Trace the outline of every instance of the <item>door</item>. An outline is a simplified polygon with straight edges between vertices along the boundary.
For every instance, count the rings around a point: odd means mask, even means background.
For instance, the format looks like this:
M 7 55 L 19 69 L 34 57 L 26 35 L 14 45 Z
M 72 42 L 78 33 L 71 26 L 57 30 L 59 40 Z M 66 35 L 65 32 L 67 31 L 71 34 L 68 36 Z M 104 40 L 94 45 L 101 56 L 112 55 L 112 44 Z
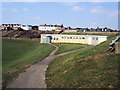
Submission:
M 51 43 L 51 36 L 47 36 L 46 41 L 46 43 Z

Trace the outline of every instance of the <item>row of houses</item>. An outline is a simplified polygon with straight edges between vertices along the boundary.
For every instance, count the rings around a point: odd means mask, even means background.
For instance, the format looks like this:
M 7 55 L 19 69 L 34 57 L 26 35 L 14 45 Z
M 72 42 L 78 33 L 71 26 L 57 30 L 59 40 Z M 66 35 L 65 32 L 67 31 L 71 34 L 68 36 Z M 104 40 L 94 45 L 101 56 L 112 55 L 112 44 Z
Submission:
M 67 27 L 65 28 L 66 32 L 111 32 L 117 31 L 119 30 L 114 30 L 110 28 L 105 27 L 103 28 L 98 27 L 96 28 L 75 28 Z M 69 30 L 70 31 L 68 31 L 68 30 Z
M 95 28 L 78 28 L 66 27 L 65 28 L 63 24 L 54 24 L 56 25 L 49 24 L 35 25 L 30 25 L 16 24 L 2 24 L 1 26 L 0 24 L 0 29 L 3 30 L 9 30 L 13 29 L 14 30 L 18 30 L 18 28 L 20 28 L 24 30 L 34 30 L 49 31 L 57 31 L 64 30 L 66 32 L 113 32 L 118 30 L 114 30 L 106 27 L 102 28 L 99 27 Z
M 18 28 L 21 28 L 25 30 L 31 30 L 32 29 L 32 25 L 28 25 L 16 24 L 2 24 L 1 26 L 0 24 L 0 29 L 3 30 L 18 30 Z
M 63 24 L 59 24 L 53 25 L 50 24 L 50 25 L 45 24 L 41 25 L 30 25 L 16 24 L 2 24 L 1 26 L 0 24 L 0 29 L 3 30 L 9 30 L 13 29 L 14 30 L 18 30 L 18 28 L 20 28 L 24 30 L 35 30 L 48 31 L 53 31 L 53 30 L 57 31 L 58 29 L 58 31 L 63 29 L 64 25 L 63 27 Z

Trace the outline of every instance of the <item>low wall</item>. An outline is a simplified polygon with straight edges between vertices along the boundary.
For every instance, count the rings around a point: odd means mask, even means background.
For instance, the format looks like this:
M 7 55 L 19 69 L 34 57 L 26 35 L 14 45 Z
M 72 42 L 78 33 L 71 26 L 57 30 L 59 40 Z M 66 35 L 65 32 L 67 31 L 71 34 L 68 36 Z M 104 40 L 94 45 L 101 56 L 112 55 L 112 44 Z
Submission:
M 115 52 L 116 54 L 120 54 L 120 42 L 116 42 L 115 45 Z

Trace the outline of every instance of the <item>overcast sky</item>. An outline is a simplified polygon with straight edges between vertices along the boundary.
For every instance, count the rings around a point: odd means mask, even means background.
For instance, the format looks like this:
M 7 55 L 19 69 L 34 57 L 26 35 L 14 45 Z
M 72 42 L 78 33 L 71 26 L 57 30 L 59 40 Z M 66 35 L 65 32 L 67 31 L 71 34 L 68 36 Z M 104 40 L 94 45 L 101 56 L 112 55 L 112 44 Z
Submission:
M 118 3 L 116 2 L 95 2 L 98 0 L 95 0 L 91 2 L 33 2 L 36 0 L 29 0 L 32 2 L 27 2 L 28 0 L 24 0 L 25 2 L 3 2 L 2 5 L 2 23 L 11 23 L 30 24 L 64 24 L 65 26 L 78 27 L 109 27 L 115 29 L 119 28 L 118 27 Z

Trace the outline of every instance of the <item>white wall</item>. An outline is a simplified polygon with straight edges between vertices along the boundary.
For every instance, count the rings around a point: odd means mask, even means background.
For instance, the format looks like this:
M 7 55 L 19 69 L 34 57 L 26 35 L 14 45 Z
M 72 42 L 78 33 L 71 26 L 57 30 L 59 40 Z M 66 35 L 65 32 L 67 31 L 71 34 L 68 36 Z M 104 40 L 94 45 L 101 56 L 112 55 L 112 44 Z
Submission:
M 107 36 L 103 36 L 91 35 L 72 35 L 58 34 L 41 34 L 41 42 L 42 44 L 43 37 L 51 36 L 52 38 L 51 42 L 56 43 L 79 43 L 91 45 L 97 45 L 107 40 Z M 68 37 L 72 37 L 72 39 L 67 39 Z M 79 39 L 74 39 L 74 37 L 78 37 Z M 85 39 L 81 39 L 79 38 L 82 37 L 80 38 L 85 37 Z M 54 38 L 58 38 L 58 40 L 54 40 Z M 93 39 L 93 37 L 95 38 L 99 38 L 97 39 Z M 64 38 L 62 38 L 63 36 Z M 67 38 L 65 38 L 65 37 L 66 37 Z
M 107 40 L 107 36 L 106 38 L 104 37 L 100 37 L 99 36 L 98 41 L 99 44 Z
M 92 37 L 88 37 L 87 39 L 88 45 L 92 45 Z
M 44 26 L 40 26 L 39 25 L 38 30 L 45 31 L 50 31 L 55 30 L 59 27 L 48 27 Z
M 31 30 L 33 28 L 28 25 L 21 25 L 20 27 L 24 30 Z

